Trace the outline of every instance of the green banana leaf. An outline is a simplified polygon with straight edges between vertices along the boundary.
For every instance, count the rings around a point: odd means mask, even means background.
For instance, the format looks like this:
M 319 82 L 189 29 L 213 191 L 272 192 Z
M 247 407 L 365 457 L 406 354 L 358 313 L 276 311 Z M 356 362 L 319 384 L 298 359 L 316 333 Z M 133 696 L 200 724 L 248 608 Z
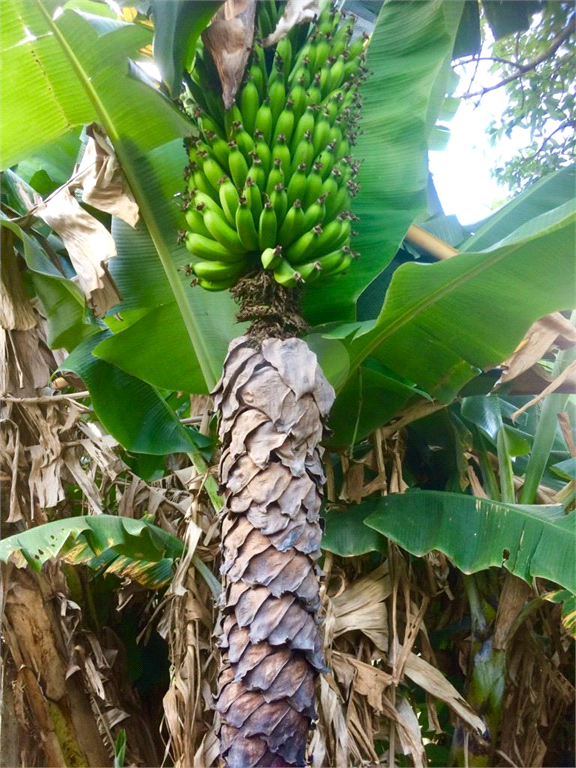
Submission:
M 121 578 L 130 578 L 150 589 L 159 588 L 169 583 L 174 575 L 175 560 L 182 555 L 184 546 L 181 540 L 147 521 L 105 514 L 96 516 L 81 516 L 51 522 L 4 539 L 0 542 L 0 561 L 13 561 L 18 565 L 27 563 L 38 571 L 48 559 L 56 558 L 72 565 L 85 565 L 99 573 L 113 574 Z
M 48 343 L 54 348 L 72 349 L 85 338 L 101 330 L 102 326 L 87 309 L 85 298 L 74 283 L 63 276 L 36 239 L 22 230 L 16 223 L 7 219 L 4 213 L 0 211 L 0 226 L 8 229 L 18 237 L 22 244 L 22 252 L 27 265 L 31 272 L 35 290 L 42 303 L 46 316 L 48 328 Z
M 162 305 L 174 304 L 181 315 L 174 330 L 186 329 L 186 334 L 179 334 L 180 347 L 188 352 L 188 369 L 197 361 L 203 380 L 195 375 L 187 390 L 205 392 L 212 388 L 219 376 L 228 341 L 239 331 L 234 326 L 235 305 L 227 293 L 214 297 L 201 290 L 187 291 L 187 279 L 179 267 L 188 261 L 186 249 L 176 243 L 178 230 L 185 222 L 174 197 L 183 188 L 182 171 L 187 161 L 181 138 L 192 131 L 192 126 L 171 103 L 155 90 L 129 75 L 128 56 L 137 48 L 150 42 L 150 32 L 137 25 L 125 25 L 100 35 L 85 17 L 69 9 L 53 21 L 44 0 L 37 0 L 35 18 L 24 20 L 31 33 L 43 33 L 51 50 L 42 82 L 51 99 L 40 94 L 34 106 L 36 122 L 49 124 L 51 131 L 34 133 L 34 147 L 15 132 L 6 141 L 11 153 L 8 162 L 13 163 L 57 136 L 52 113 L 67 116 L 58 129 L 60 136 L 78 123 L 96 120 L 104 127 L 114 145 L 121 164 L 140 209 L 141 221 L 135 230 L 115 221 L 113 227 L 119 255 L 109 267 L 124 299 L 114 311 L 121 312 L 136 308 L 153 310 Z M 22 54 L 13 66 L 22 84 L 33 81 L 37 71 L 35 40 L 18 46 Z M 24 118 L 30 95 L 23 92 L 3 90 L 2 107 L 14 117 L 14 124 Z M 171 370 L 171 361 L 165 354 L 162 342 L 156 345 L 158 369 Z M 150 365 L 145 365 L 143 372 L 154 386 L 166 386 L 166 371 L 157 378 L 150 377 Z M 16 8 L 15 19 L 27 0 L 6 0 L 8 6 Z M 180 370 L 177 385 L 181 384 L 182 374 Z M 99 408 L 107 408 L 104 399 Z M 135 343 L 141 343 L 137 333 Z
M 342 511 L 330 511 L 326 516 L 326 525 L 321 544 L 322 549 L 344 557 L 349 556 L 358 556 L 373 552 L 386 552 L 386 540 L 380 533 L 364 524 L 365 519 L 368 513 L 359 506 L 353 506 Z
M 109 336 L 109 331 L 102 331 L 90 336 L 77 346 L 61 365 L 60 370 L 73 372 L 82 378 L 90 393 L 92 405 L 99 419 L 108 432 L 119 441 L 125 449 L 139 453 L 160 455 L 178 452 L 196 452 L 211 442 L 196 430 L 183 426 L 177 416 L 157 390 L 145 382 L 126 373 L 110 363 L 100 360 L 92 354 L 94 347 Z
M 377 399 L 363 400 L 358 383 L 358 372 L 366 359 L 374 360 L 442 402 L 450 402 L 465 384 L 484 369 L 499 364 L 513 351 L 528 328 L 535 320 L 551 312 L 571 308 L 574 304 L 574 286 L 576 278 L 574 223 L 576 205 L 572 201 L 527 223 L 493 249 L 480 253 L 465 253 L 436 264 L 405 263 L 394 273 L 382 312 L 376 322 L 344 325 L 328 331 L 327 335 L 343 339 L 350 355 L 350 375 L 341 395 L 353 409 L 339 409 L 338 399 L 329 425 L 335 432 L 333 442 L 347 445 L 355 433 L 359 439 L 390 418 L 386 387 Z M 396 402 L 394 408 L 401 408 L 411 401 L 407 390 L 403 404 Z
M 153 48 L 155 62 L 169 91 L 173 98 L 178 98 L 182 85 L 182 76 L 184 68 L 189 68 L 193 58 L 196 44 L 199 36 L 224 0 L 196 0 L 192 3 L 188 0 L 152 0 L 151 5 L 155 30 Z
M 570 166 L 545 176 L 490 216 L 478 224 L 471 227 L 474 234 L 458 246 L 460 250 L 469 252 L 484 250 L 489 248 L 509 235 L 524 224 L 551 210 L 556 208 L 573 199 L 576 180 L 576 166 Z
M 438 491 L 410 491 L 371 500 L 357 506 L 358 515 L 366 515 L 364 523 L 397 543 L 412 554 L 421 556 L 435 549 L 444 552 L 464 573 L 472 573 L 491 567 L 502 567 L 528 582 L 537 577 L 548 579 L 575 593 L 576 589 L 576 513 L 565 515 L 562 505 L 514 505 L 453 493 Z
M 432 0 L 426 3 L 397 1 L 383 3 L 369 46 L 367 66 L 372 73 L 362 88 L 364 103 L 358 144 L 353 149 L 354 155 L 363 160 L 359 175 L 360 193 L 353 201 L 352 210 L 360 219 L 355 228 L 360 232 L 353 240 L 353 247 L 361 256 L 346 275 L 313 284 L 305 289 L 304 306 L 306 319 L 312 324 L 355 319 L 355 302 L 365 288 L 392 260 L 408 228 L 426 209 L 426 192 L 428 180 L 427 139 L 443 103 L 450 72 L 450 61 L 463 3 L 458 1 Z
M 519 456 L 529 453 L 530 445 L 528 441 L 519 430 L 505 423 L 504 419 L 513 412 L 507 403 L 495 394 L 485 396 L 472 396 L 464 398 L 461 403 L 461 414 L 468 421 L 476 425 L 480 430 L 493 444 L 497 443 L 498 434 L 502 429 L 506 434 L 506 442 L 510 456 Z

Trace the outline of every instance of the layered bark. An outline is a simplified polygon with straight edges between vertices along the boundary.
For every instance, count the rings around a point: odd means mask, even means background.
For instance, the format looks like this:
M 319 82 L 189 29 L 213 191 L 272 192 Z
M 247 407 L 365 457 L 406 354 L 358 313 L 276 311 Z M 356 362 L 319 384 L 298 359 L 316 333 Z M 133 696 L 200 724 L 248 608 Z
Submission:
M 263 340 L 261 344 L 242 336 L 231 343 L 222 378 L 215 391 L 215 403 L 220 413 L 220 435 L 223 451 L 220 466 L 220 480 L 225 501 L 222 541 L 222 634 L 220 640 L 223 657 L 216 708 L 221 716 L 221 753 L 230 768 L 304 765 L 307 735 L 314 715 L 314 679 L 324 667 L 318 621 L 320 571 L 316 564 L 321 536 L 319 516 L 323 478 L 320 443 L 324 423 L 335 394 L 323 375 L 315 356 L 303 341 L 295 338 Z

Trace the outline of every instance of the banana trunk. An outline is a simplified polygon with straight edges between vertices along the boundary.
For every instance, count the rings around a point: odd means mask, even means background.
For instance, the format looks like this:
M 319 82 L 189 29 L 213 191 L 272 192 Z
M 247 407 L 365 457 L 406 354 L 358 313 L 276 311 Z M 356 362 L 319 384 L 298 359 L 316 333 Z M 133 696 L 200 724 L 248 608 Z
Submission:
M 325 379 L 314 354 L 299 338 L 268 338 L 260 343 L 246 336 L 231 342 L 221 379 L 214 393 L 220 416 L 220 437 L 223 449 L 219 472 L 225 503 L 222 542 L 222 632 L 220 640 L 223 661 L 216 706 L 221 718 L 221 754 L 229 768 L 241 768 L 304 765 L 308 731 L 315 716 L 314 679 L 324 668 L 319 627 L 319 549 L 321 534 L 319 514 L 324 477 L 321 460 L 323 425 L 333 401 L 335 392 Z

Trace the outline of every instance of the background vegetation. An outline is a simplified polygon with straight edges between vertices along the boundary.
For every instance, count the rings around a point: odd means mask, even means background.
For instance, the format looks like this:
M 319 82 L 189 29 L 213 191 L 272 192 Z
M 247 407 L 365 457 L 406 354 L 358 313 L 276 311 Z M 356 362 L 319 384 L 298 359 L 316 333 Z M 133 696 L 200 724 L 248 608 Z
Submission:
M 573 138 L 570 67 L 573 14 L 565 3 L 516 3 L 513 18 L 500 3 L 385 3 L 379 12 L 367 56 L 372 75 L 364 87 L 363 130 L 354 153 L 363 160 L 360 193 L 354 202 L 361 259 L 347 275 L 306 291 L 304 313 L 312 331 L 306 336 L 337 392 L 325 457 L 327 480 L 323 549 L 325 648 L 331 672 L 318 683 L 319 721 L 310 746 L 312 765 L 570 765 L 573 760 L 574 633 L 574 429 L 570 407 L 574 384 L 574 167 L 568 164 Z M 219 755 L 211 703 L 218 667 L 213 636 L 218 592 L 218 496 L 215 475 L 218 448 L 208 392 L 219 377 L 227 344 L 238 333 L 231 296 L 192 289 L 182 269 L 188 255 L 176 236 L 184 221 L 175 198 L 181 191 L 189 120 L 132 62 L 149 58 L 156 24 L 156 55 L 178 72 L 215 4 L 174 2 L 123 8 L 121 19 L 102 2 L 70 0 L 60 14 L 57 1 L 4 0 L 2 7 L 2 64 L 14 77 L 1 94 L 3 113 L 12 115 L 2 132 L 2 442 L 4 639 L 3 765 L 161 765 L 213 765 Z M 486 24 L 499 39 L 493 53 L 516 63 L 498 65 L 511 74 L 565 37 L 551 54 L 507 85 L 511 106 L 494 135 L 524 121 L 534 129 L 534 157 L 520 158 L 498 173 L 523 191 L 469 234 L 435 211 L 427 174 L 427 147 L 450 112 L 450 60 L 476 54 Z M 130 225 L 130 210 L 89 195 L 86 183 L 73 213 L 100 237 L 94 260 L 79 260 L 73 237 L 46 205 L 73 174 L 90 136 L 102 137 L 111 173 L 116 157 L 139 212 L 138 224 Z M 543 104 L 531 101 L 553 77 L 558 90 Z M 102 244 L 114 251 L 103 266 Z

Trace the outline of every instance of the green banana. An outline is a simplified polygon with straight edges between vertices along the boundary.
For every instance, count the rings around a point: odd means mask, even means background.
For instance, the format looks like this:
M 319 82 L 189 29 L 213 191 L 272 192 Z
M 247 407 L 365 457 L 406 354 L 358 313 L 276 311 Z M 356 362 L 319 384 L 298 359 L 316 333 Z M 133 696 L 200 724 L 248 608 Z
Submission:
M 220 185 L 219 190 L 219 197 L 222 209 L 225 213 L 226 217 L 231 224 L 235 223 L 236 210 L 237 210 L 239 202 L 239 197 L 237 189 L 230 179 L 226 178 Z
M 246 159 L 235 142 L 231 141 L 229 145 L 231 149 L 229 157 L 229 167 L 232 178 L 237 189 L 241 189 L 245 184 L 249 168 Z
M 330 271 L 325 274 L 330 275 L 330 276 L 340 274 L 348 269 L 354 258 L 352 254 L 345 254 L 340 264 Z
M 331 48 L 330 41 L 324 36 L 320 38 L 316 45 L 315 70 L 321 70 L 328 58 L 331 54 Z
M 276 77 L 269 85 L 268 92 L 273 125 L 275 126 L 281 113 L 285 107 L 286 99 L 286 91 L 284 83 L 280 77 Z
M 292 102 L 289 100 L 286 104 L 286 108 L 280 113 L 274 129 L 272 143 L 276 144 L 280 135 L 283 135 L 286 142 L 290 141 L 293 131 L 295 122 Z
M 270 203 L 271 201 L 276 216 L 278 226 L 283 222 L 287 211 L 287 194 L 282 183 L 278 183 L 274 188 L 270 196 Z
M 305 230 L 304 223 L 305 215 L 302 209 L 300 200 L 297 199 L 292 206 L 287 212 L 283 222 L 279 230 L 277 240 L 284 247 L 289 245 L 301 235 Z
M 201 170 L 197 170 L 192 174 L 193 188 L 194 188 L 211 198 L 216 202 L 218 201 L 218 197 L 216 189 L 209 181 L 205 175 Z
M 217 241 L 211 239 L 197 233 L 188 232 L 185 239 L 185 243 L 188 250 L 199 259 L 204 260 L 208 260 L 229 262 L 242 261 L 243 255 L 232 252 Z
M 254 75 L 245 84 L 240 95 L 240 109 L 243 125 L 246 131 L 250 134 L 254 134 L 256 116 L 260 103 L 260 95 L 259 90 L 254 81 Z
M 333 218 L 343 211 L 349 208 L 349 204 L 350 202 L 347 187 L 340 187 L 334 197 L 330 197 L 326 199 L 326 214 L 327 218 Z
M 351 229 L 349 221 L 333 220 L 327 224 L 319 234 L 314 246 L 314 254 L 326 254 L 339 248 L 345 244 L 349 238 Z
M 284 134 L 279 134 L 273 147 L 271 155 L 273 163 L 277 159 L 279 159 L 285 179 L 290 178 L 291 160 L 291 155 Z
M 210 157 L 209 157 L 204 160 L 202 167 L 202 171 L 210 184 L 215 190 L 219 190 L 220 182 L 222 178 L 227 176 L 224 169 L 217 161 Z
M 248 81 L 251 81 L 256 87 L 258 96 L 258 100 L 255 105 L 254 113 L 254 117 L 262 98 L 264 98 L 266 90 L 266 83 L 263 69 L 258 61 L 254 61 L 250 67 L 249 72 Z M 247 130 L 249 129 L 244 114 L 244 110 L 241 98 L 241 103 L 240 107 L 243 117 L 243 122 Z M 254 130 L 254 126 L 252 124 L 252 131 Z
M 339 266 L 346 255 L 344 249 L 337 249 L 321 257 L 317 258 L 316 263 L 319 264 L 323 273 L 328 274 Z
M 257 250 L 259 246 L 258 237 L 258 233 L 254 222 L 254 218 L 251 210 L 245 197 L 243 196 L 239 198 L 239 205 L 236 211 L 236 217 L 235 221 L 236 227 L 240 241 L 247 251 L 253 251 Z
M 298 283 L 302 281 L 301 278 L 300 273 L 295 270 L 289 263 L 289 262 L 282 258 L 278 266 L 274 268 L 273 272 L 276 282 L 285 287 L 295 287 Z
M 318 171 L 323 181 L 327 179 L 334 166 L 335 161 L 335 157 L 333 149 L 333 145 L 328 145 L 320 154 L 317 158 L 317 163 L 319 167 Z
M 321 265 L 317 262 L 309 262 L 299 266 L 298 271 L 302 279 L 305 283 L 309 283 L 313 282 L 320 277 L 322 270 Z
M 255 144 L 254 141 L 247 131 L 242 128 L 240 123 L 234 135 L 234 140 L 237 143 L 238 147 L 244 156 L 248 163 L 251 155 L 255 148 Z
M 356 41 L 352 42 L 348 48 L 349 59 L 355 59 L 361 55 L 363 51 L 369 36 L 366 32 L 364 35 L 358 38 Z
M 323 181 L 316 163 L 312 172 L 308 175 L 306 183 L 306 188 L 303 200 L 303 206 L 305 210 L 314 203 L 316 202 L 322 193 Z
M 323 202 L 319 197 L 317 201 L 306 208 L 304 216 L 304 230 L 312 229 L 315 226 L 323 222 L 325 215 L 325 207 Z
M 210 196 L 199 190 L 193 190 L 192 195 L 192 199 L 197 209 L 202 205 L 206 208 L 214 211 L 219 212 L 220 208 L 219 203 Z
M 269 143 L 272 137 L 273 123 L 272 111 L 268 102 L 268 99 L 261 104 L 256 114 L 254 125 L 254 130 L 260 131 L 265 142 Z
M 237 123 L 242 123 L 242 115 L 237 105 L 233 104 L 231 108 L 225 112 L 224 121 L 226 135 L 229 141 L 233 139 L 235 131 L 234 125 Z
M 314 255 L 315 251 L 315 247 L 322 229 L 316 226 L 313 230 L 308 230 L 290 245 L 285 250 L 285 256 L 288 261 L 293 264 L 297 264 L 303 262 L 308 261 L 310 257 Z
M 302 85 L 298 83 L 290 90 L 290 98 L 293 103 L 293 112 L 295 121 L 295 125 L 304 113 L 308 104 L 307 94 L 305 89 Z
M 312 136 L 312 142 L 314 150 L 314 155 L 317 156 L 326 148 L 330 141 L 330 137 L 331 125 L 327 118 L 322 114 L 318 119 L 315 125 Z
M 340 160 L 345 157 L 347 157 L 350 153 L 350 145 L 347 139 L 343 138 L 338 144 L 335 149 L 335 159 Z
M 290 73 L 292 62 L 292 45 L 289 37 L 287 36 L 278 41 L 276 52 L 281 58 L 283 63 L 283 69 L 286 74 Z
M 201 211 L 191 207 L 189 207 L 184 214 L 189 228 L 193 231 L 210 238 L 210 234 L 205 225 L 203 219 L 203 215 Z
M 275 212 L 270 201 L 266 200 L 260 217 L 258 231 L 258 246 L 262 249 L 276 246 L 277 225 L 277 221 Z
M 211 142 L 211 149 L 215 158 L 224 170 L 224 173 L 228 174 L 229 172 L 228 157 L 229 159 L 230 148 L 225 140 L 218 136 L 217 138 L 214 133 L 215 138 Z
M 222 213 L 218 214 L 208 209 L 204 214 L 204 223 L 213 238 L 226 248 L 233 253 L 242 254 L 246 253 L 246 248 L 242 245 L 237 232 L 228 225 Z
M 310 130 L 304 134 L 303 139 L 295 150 L 292 157 L 291 172 L 293 173 L 302 166 L 308 171 L 314 158 L 314 152 L 312 142 L 312 136 Z
M 260 159 L 256 154 L 252 159 L 252 165 L 249 170 L 246 178 L 246 182 L 250 178 L 260 190 L 264 190 L 266 183 L 266 176 Z
M 314 77 L 311 85 L 307 92 L 308 103 L 312 106 L 316 107 L 315 106 L 319 105 L 323 97 L 321 87 L 321 73 L 317 73 Z
M 312 72 L 308 64 L 304 63 L 298 69 L 293 71 L 293 75 L 289 79 L 289 85 L 300 84 L 303 88 L 307 89 L 310 84 L 312 76 Z
M 271 270 L 275 269 L 280 264 L 282 257 L 282 250 L 281 246 L 277 246 L 274 248 L 268 248 L 263 251 L 261 255 L 261 262 L 264 269 Z
M 337 57 L 329 70 L 329 74 L 327 88 L 327 93 L 334 91 L 340 86 L 344 78 L 345 66 L 345 60 L 341 57 Z
M 267 195 L 271 195 L 276 185 L 284 183 L 284 174 L 281 166 L 281 162 L 279 158 L 274 160 L 273 167 L 268 177 L 266 184 L 265 191 Z
M 191 266 L 194 273 L 197 277 L 207 280 L 217 282 L 240 276 L 245 270 L 248 265 L 248 261 L 239 261 L 233 263 L 210 260 L 195 263 Z
M 259 187 L 255 184 L 251 178 L 248 178 L 244 191 L 244 195 L 252 212 L 256 228 L 258 225 L 263 206 L 262 199 L 262 193 Z
M 307 176 L 305 172 L 307 166 L 303 165 L 291 176 L 287 189 L 288 205 L 292 206 L 297 198 L 300 202 L 305 196 Z
M 262 163 L 262 166 L 266 177 L 270 171 L 272 164 L 272 153 L 268 144 L 256 136 L 257 139 L 254 151 Z
M 202 288 L 211 292 L 217 292 L 229 289 L 231 287 L 235 284 L 237 278 L 230 278 L 225 280 L 217 281 L 206 280 L 201 278 L 197 278 L 197 284 Z
M 308 106 L 304 113 L 295 126 L 290 145 L 291 154 L 293 155 L 307 132 L 313 132 L 315 125 L 315 115 L 312 107 Z

